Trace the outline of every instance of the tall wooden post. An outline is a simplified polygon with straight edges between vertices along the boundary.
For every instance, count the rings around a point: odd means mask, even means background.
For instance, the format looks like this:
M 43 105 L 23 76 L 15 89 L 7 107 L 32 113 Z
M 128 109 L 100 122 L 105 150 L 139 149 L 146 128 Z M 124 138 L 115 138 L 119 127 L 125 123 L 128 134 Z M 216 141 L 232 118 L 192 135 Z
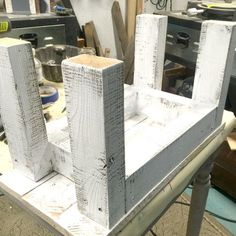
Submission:
M 156 89 L 161 90 L 162 84 L 163 73 L 164 65 L 165 45 L 166 41 L 167 23 L 167 17 L 165 16 L 151 15 L 147 14 L 137 15 L 136 21 L 137 21 L 136 27 L 135 48 L 135 61 L 134 80 L 134 84 L 138 86 L 143 87 L 147 86 Z
M 236 43 L 236 37 L 235 22 L 217 21 L 205 21 L 202 25 L 199 53 L 197 61 L 195 77 L 194 81 L 193 98 L 195 101 L 211 105 L 216 105 L 217 107 L 216 121 L 215 125 L 216 127 L 220 125 L 222 118 L 230 78 L 232 71 L 232 67 L 233 59 L 235 51 Z
M 48 142 L 45 125 L 43 118 L 42 107 L 38 89 L 38 86 L 31 47 L 31 43 L 20 40 L 7 38 L 2 38 L 0 41 L 0 56 L 1 60 L 0 67 L 0 111 L 7 138 L 12 159 L 15 168 L 23 172 L 23 174 L 36 181 L 48 174 L 52 169 L 50 160 L 47 156 L 46 150 Z
M 65 88 L 66 100 L 73 160 L 74 175 L 77 194 L 78 206 L 80 211 L 87 216 L 105 227 L 110 228 L 125 214 L 125 172 L 124 149 L 124 112 L 123 71 L 123 63 L 117 60 L 87 55 L 82 55 L 63 61 L 62 65 Z

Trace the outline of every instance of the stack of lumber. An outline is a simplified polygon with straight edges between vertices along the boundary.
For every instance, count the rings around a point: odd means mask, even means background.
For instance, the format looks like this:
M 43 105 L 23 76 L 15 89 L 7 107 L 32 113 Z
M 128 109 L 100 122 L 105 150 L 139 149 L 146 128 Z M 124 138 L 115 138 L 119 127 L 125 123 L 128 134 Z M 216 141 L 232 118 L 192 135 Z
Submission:
M 124 82 L 127 84 L 133 84 L 134 61 L 134 48 L 135 50 L 134 40 L 136 20 L 136 16 L 143 13 L 144 9 L 144 0 L 126 0 L 126 25 L 124 22 L 121 12 L 120 6 L 118 1 L 114 1 L 112 8 L 112 17 L 116 42 L 117 58 L 124 61 L 125 67 L 125 77 Z

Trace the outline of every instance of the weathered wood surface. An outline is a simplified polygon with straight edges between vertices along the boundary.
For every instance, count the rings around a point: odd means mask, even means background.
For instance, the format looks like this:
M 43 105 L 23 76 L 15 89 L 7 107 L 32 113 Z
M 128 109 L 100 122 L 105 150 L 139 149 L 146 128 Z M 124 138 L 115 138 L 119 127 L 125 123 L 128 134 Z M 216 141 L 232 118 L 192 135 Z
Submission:
M 31 44 L 27 42 L 19 40 L 7 38 L 2 38 L 0 41 L 0 56 L 1 60 L 0 67 L 0 101 L 1 117 L 6 133 L 14 167 L 20 170 L 26 175 L 36 181 L 40 179 L 52 171 L 52 168 L 50 160 L 47 156 L 46 151 L 48 142 L 39 93 L 38 86 L 31 47 Z
M 103 56 L 104 52 L 103 54 L 103 50 L 97 33 L 96 28 L 93 21 L 92 21 L 88 22 L 88 23 L 92 29 L 94 43 L 95 45 L 96 52 L 98 56 Z
M 161 90 L 164 64 L 165 46 L 166 39 L 167 21 L 167 16 L 161 16 L 144 14 L 137 16 L 136 34 L 135 41 L 135 58 L 134 81 L 135 85 L 140 87 L 147 86 L 152 88 Z
M 126 28 L 128 39 L 129 40 L 133 37 L 135 33 L 136 17 L 137 0 L 126 0 Z
M 124 151 L 124 117 L 123 72 L 123 63 L 117 60 L 98 57 L 87 55 L 81 55 L 77 57 L 63 61 L 62 66 L 65 87 L 67 110 L 70 132 L 75 184 L 77 192 L 78 206 L 81 212 L 106 227 L 111 228 L 125 213 L 125 174 Z
M 121 11 L 120 6 L 118 1 L 114 1 L 111 12 L 112 14 L 112 19 L 114 23 L 115 28 L 116 28 L 120 43 L 121 43 L 122 50 L 122 54 L 124 55 L 126 51 L 128 44 L 128 37 L 126 32 L 125 25 L 123 20 Z
M 87 23 L 86 23 L 84 27 L 84 31 L 86 43 L 86 46 L 89 47 L 95 48 L 95 45 L 93 35 L 93 29 L 91 24 Z
M 16 202 L 21 206 L 28 209 L 32 213 L 39 217 L 64 235 L 83 236 L 92 236 L 97 235 L 101 236 L 110 235 L 132 235 L 132 232 L 140 236 L 161 213 L 168 205 L 186 186 L 200 167 L 208 158 L 210 153 L 214 151 L 223 142 L 225 138 L 231 131 L 235 125 L 235 117 L 229 112 L 225 112 L 227 124 L 224 129 L 224 125 L 211 135 L 193 152 L 186 158 L 185 163 L 182 163 L 162 184 L 161 189 L 159 184 L 145 196 L 145 198 L 130 211 L 123 218 L 113 229 L 108 230 L 79 213 L 77 205 L 73 204 L 75 197 L 75 192 L 71 186 L 72 182 L 60 175 L 49 179 L 38 187 L 35 188 L 35 182 L 31 181 L 27 186 L 32 186 L 21 198 L 12 193 L 16 188 L 11 184 L 14 184 L 12 176 L 17 177 L 14 172 L 6 176 L 0 176 L 0 188 L 6 193 L 11 195 Z M 55 200 L 54 197 L 63 195 L 63 202 L 59 199 Z M 70 196 L 64 192 L 69 189 Z M 20 177 L 23 182 L 28 182 L 28 179 L 24 180 Z M 49 196 L 45 197 L 45 191 Z M 14 185 L 19 185 L 16 181 Z M 60 186 L 64 183 L 64 187 Z M 46 188 L 48 190 L 41 190 Z M 70 204 L 71 206 L 66 209 Z M 168 184 L 171 179 L 172 181 Z M 166 187 L 162 189 L 165 185 Z
M 121 61 L 87 55 L 83 55 L 64 61 L 62 66 L 65 86 L 71 148 L 68 141 L 68 134 L 65 127 L 59 131 L 55 140 L 47 144 L 48 158 L 55 168 L 71 178 L 72 174 L 71 160 L 73 160 L 74 179 L 79 210 L 83 214 L 102 225 L 101 229 L 110 229 L 129 211 L 138 204 L 154 189 L 160 188 L 161 184 L 171 178 L 185 161 L 187 156 L 210 134 L 219 126 L 219 121 L 222 117 L 220 104 L 226 94 L 225 88 L 228 84 L 231 68 L 225 64 L 226 60 L 230 65 L 235 46 L 235 41 L 230 39 L 235 33 L 235 23 L 211 21 L 205 23 L 201 35 L 200 49 L 211 47 L 214 28 L 218 31 L 218 35 L 226 30 L 226 36 L 214 41 L 215 48 L 225 49 L 229 53 L 220 53 L 219 58 L 213 53 L 208 55 L 209 60 L 217 63 L 219 68 L 214 75 L 216 86 L 212 87 L 217 101 L 208 100 L 208 91 L 197 93 L 195 89 L 193 99 L 184 98 L 168 94 L 160 91 L 161 85 L 164 56 L 164 49 L 158 50 L 157 47 L 162 47 L 166 35 L 159 32 L 166 32 L 166 26 L 167 18 L 162 16 L 139 15 L 136 42 L 137 55 L 135 59 L 135 81 L 134 86 L 123 86 L 123 67 Z M 215 64 L 209 63 L 207 69 L 204 62 L 206 55 L 200 50 L 196 80 L 197 87 L 211 86 L 212 80 L 206 86 L 204 72 L 213 71 Z M 42 206 L 37 205 L 37 201 L 31 199 L 47 190 L 44 188 L 23 199 L 30 204 L 35 204 L 38 212 L 47 212 L 46 216 L 51 219 L 55 213 L 57 222 L 64 211 L 50 213 Z M 150 56 L 144 45 L 151 40 L 144 35 L 151 35 L 151 29 L 157 42 L 152 40 L 150 49 L 156 52 Z M 67 207 L 75 206 L 75 202 L 72 197 L 66 204 Z M 148 77 L 143 73 L 142 68 L 147 70 Z M 55 185 L 51 181 L 47 189 Z M 18 98 L 15 94 L 14 101 L 18 102 Z M 57 196 L 64 193 L 59 190 Z M 52 198 L 44 200 L 50 203 Z M 54 130 L 48 137 L 53 137 Z M 3 89 L 1 80 L 0 89 Z M 149 68 L 145 67 L 147 61 Z M 60 189 L 64 185 L 59 185 Z
M 52 159 L 53 170 L 58 172 L 59 173 L 72 180 L 74 179 L 73 174 L 73 168 L 71 150 L 69 134 L 68 122 L 66 117 L 47 123 L 47 127 L 46 125 L 47 130 L 49 143 L 48 146 L 48 156 L 49 154 L 51 161 Z
M 57 231 L 64 235 L 92 236 L 97 235 L 106 236 L 108 231 L 101 226 L 80 213 L 79 213 L 76 202 L 76 196 L 74 182 L 61 175 L 57 174 L 54 172 L 36 183 L 28 178 L 24 177 L 15 171 L 14 171 L 0 177 L 0 189 L 5 193 L 10 196 L 12 200 L 35 216 L 37 218 L 38 217 L 55 229 Z M 21 186 L 23 182 L 25 186 Z
M 193 100 L 198 101 L 204 102 L 208 104 L 213 104 L 217 106 L 216 126 L 218 126 L 221 122 L 227 94 L 232 68 L 233 63 L 234 51 L 236 44 L 236 39 L 235 22 L 228 22 L 226 23 L 222 21 L 214 22 L 216 21 L 205 21 L 202 25 L 199 50 L 197 62 L 196 66 L 196 70 L 194 82 L 193 95 Z

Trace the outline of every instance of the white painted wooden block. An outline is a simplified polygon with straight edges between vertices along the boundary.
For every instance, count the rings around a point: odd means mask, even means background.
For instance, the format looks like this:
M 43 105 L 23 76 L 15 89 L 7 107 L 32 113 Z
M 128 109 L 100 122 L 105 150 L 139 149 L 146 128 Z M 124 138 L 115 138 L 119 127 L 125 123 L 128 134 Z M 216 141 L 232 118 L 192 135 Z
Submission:
M 196 68 L 195 78 L 194 81 L 193 98 L 195 101 L 199 101 L 217 106 L 217 110 L 216 125 L 219 126 L 221 122 L 227 94 L 230 77 L 232 69 L 233 59 L 234 55 L 232 52 L 234 51 L 236 43 L 236 33 L 234 29 L 235 23 L 233 22 L 229 22 L 217 21 L 219 22 L 211 21 L 203 22 L 200 40 L 200 44 Z
M 69 123 L 75 182 L 77 193 L 78 204 L 79 210 L 90 218 L 104 226 L 110 229 L 125 213 L 125 174 L 124 151 L 124 105 L 123 82 L 123 63 L 117 60 L 87 55 L 82 55 L 63 61 L 62 66 L 64 80 L 66 98 L 67 114 Z
M 135 50 L 135 57 L 134 84 L 141 87 L 146 86 L 156 89 L 161 90 L 164 64 L 165 46 L 166 42 L 167 22 L 167 16 L 162 16 L 147 14 L 142 14 L 137 16 L 136 21 Z
M 51 163 L 46 151 L 48 142 L 43 116 L 38 88 L 38 84 L 34 65 L 31 44 L 21 40 L 6 38 L 2 38 L 0 41 L 0 56 L 1 60 L 0 67 L 0 102 L 1 116 L 6 133 L 14 166 L 27 176 L 37 181 L 52 171 Z
M 67 117 L 64 117 L 58 120 L 55 120 L 46 124 L 47 131 L 49 143 L 48 146 L 48 155 L 50 155 L 50 159 L 52 160 L 53 170 L 56 171 L 61 174 L 72 180 L 73 180 L 73 170 L 72 159 L 70 143 L 69 132 Z
M 198 61 L 193 99 L 182 98 L 156 90 L 150 89 L 141 89 L 146 86 L 136 86 L 137 97 L 136 110 L 136 117 L 140 116 L 144 119 L 125 134 L 126 166 L 126 209 L 128 211 L 139 201 L 144 197 L 146 193 L 166 179 L 171 172 L 184 160 L 186 156 L 204 140 L 221 122 L 224 105 L 229 81 L 233 55 L 235 46 L 235 23 L 227 22 L 208 21 L 203 24 Z M 140 65 L 134 70 L 147 69 L 141 65 L 149 57 L 142 48 L 148 40 L 144 37 L 136 37 L 136 51 L 141 53 L 135 58 L 135 65 Z M 145 15 L 139 19 L 138 25 L 145 25 L 146 29 L 140 30 L 140 34 L 147 31 L 152 27 L 152 23 L 145 20 Z M 134 81 L 138 85 L 140 78 L 135 76 Z M 158 61 L 163 55 L 158 54 Z M 159 29 L 157 25 L 156 30 Z
M 164 43 L 166 35 L 166 17 L 142 15 L 137 20 L 138 25 L 136 43 L 135 76 L 133 86 L 123 86 L 123 64 L 117 60 L 86 55 L 82 55 L 63 61 L 62 65 L 66 96 L 69 131 L 65 119 L 47 125 L 48 141 L 42 115 L 38 92 L 32 64 L 33 60 L 29 44 L 22 41 L 0 39 L 0 75 L 0 107 L 3 123 L 5 127 L 13 160 L 17 157 L 16 167 L 25 170 L 28 175 L 39 177 L 52 169 L 70 178 L 74 177 L 77 203 L 80 211 L 84 216 L 65 225 L 73 225 L 72 231 L 81 232 L 86 236 L 86 230 L 92 221 L 88 220 L 86 216 L 100 224 L 98 232 L 107 232 L 128 212 L 144 198 L 150 191 L 160 189 L 172 173 L 176 173 L 187 156 L 210 134 L 218 127 L 221 120 L 232 64 L 236 38 L 235 31 L 236 23 L 230 22 L 207 21 L 203 23 L 195 80 L 195 85 L 192 99 L 177 96 L 160 91 L 164 58 Z M 34 200 L 45 191 L 50 188 L 56 191 L 46 201 L 44 212 L 48 212 L 47 205 L 53 201 L 53 209 L 57 209 L 57 205 L 63 205 L 63 210 L 70 206 L 74 209 L 75 200 L 71 181 L 64 181 L 54 188 L 54 179 L 24 198 L 39 210 L 43 208 Z M 65 191 L 62 186 L 68 186 L 71 194 L 63 196 L 63 202 L 52 200 Z M 71 209 L 64 215 L 60 209 L 57 213 L 59 222 L 75 211 Z M 147 37 L 152 32 L 156 41 Z M 86 222 L 85 226 L 81 228 L 82 221 Z M 57 184 L 61 177 L 55 177 Z

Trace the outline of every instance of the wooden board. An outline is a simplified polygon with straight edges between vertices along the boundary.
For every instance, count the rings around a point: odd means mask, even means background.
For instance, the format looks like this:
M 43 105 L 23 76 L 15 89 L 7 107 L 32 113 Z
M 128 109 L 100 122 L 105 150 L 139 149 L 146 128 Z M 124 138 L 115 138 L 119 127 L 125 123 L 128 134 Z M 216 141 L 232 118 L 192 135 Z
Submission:
M 54 177 L 43 186 L 38 187 L 24 196 L 21 202 L 43 217 L 52 224 L 54 224 L 66 233 L 70 235 L 70 230 L 57 224 L 63 214 L 77 203 L 81 214 L 99 223 L 102 229 L 110 229 L 116 225 L 128 211 L 135 207 L 148 195 L 168 181 L 173 174 L 178 172 L 183 164 L 187 162 L 186 157 L 209 135 L 217 128 L 222 117 L 220 113 L 221 103 L 226 95 L 225 89 L 228 85 L 231 68 L 229 66 L 232 62 L 235 45 L 234 38 L 236 23 L 211 21 L 205 22 L 201 34 L 200 51 L 197 70 L 196 83 L 201 90 L 198 95 L 196 90 L 194 100 L 165 93 L 160 90 L 162 66 L 164 58 L 164 51 L 162 47 L 166 35 L 159 32 L 166 32 L 166 16 L 140 15 L 138 21 L 136 44 L 137 55 L 135 59 L 135 85 L 123 87 L 123 65 L 121 61 L 88 55 L 82 55 L 63 61 L 62 65 L 63 71 L 71 147 L 69 143 L 67 129 L 59 130 L 57 136 L 53 137 L 53 132 L 48 136 L 55 141 L 46 142 L 45 152 L 52 168 L 64 169 L 67 174 L 71 173 L 71 156 L 73 160 L 73 171 L 76 193 L 72 190 L 74 185 L 70 180 L 60 175 Z M 0 85 L 1 92 L 8 86 L 6 91 L 11 92 L 12 98 L 0 103 L 3 114 L 3 125 L 7 121 L 7 112 L 9 107 L 14 109 L 11 113 L 15 114 L 17 109 L 21 109 L 24 115 L 32 107 L 25 103 L 26 99 L 21 99 L 22 93 L 15 93 L 23 90 L 21 86 L 25 85 L 24 91 L 30 91 L 34 88 L 34 84 L 20 83 L 17 79 L 21 76 L 19 72 L 17 78 L 11 74 L 6 77 L 11 81 L 15 79 L 18 83 L 10 83 L 6 80 L 1 80 Z M 213 89 L 214 99 L 209 99 L 208 91 L 204 90 L 207 83 L 205 73 L 212 72 L 217 63 Z M 16 53 L 31 57 L 29 52 L 24 54 L 20 49 L 25 43 L 17 40 L 13 43 Z M 146 48 L 150 39 L 146 34 L 155 38 L 150 44 L 155 53 L 150 56 Z M 38 126 L 30 126 L 28 133 L 41 134 Z M 216 56 L 212 47 L 214 41 L 214 48 L 219 48 L 220 55 Z M 44 196 L 48 189 L 55 189 L 50 196 Z M 144 68 L 148 61 L 147 74 L 142 72 L 140 68 Z M 21 71 L 18 67 L 20 63 L 14 63 L 14 70 Z M 35 96 L 30 99 L 38 102 L 38 95 L 32 92 Z M 26 144 L 34 141 L 33 137 L 25 135 L 29 140 Z M 22 143 L 22 138 L 16 138 L 14 143 Z M 214 39 L 225 31 L 224 37 Z M 8 134 L 13 134 L 15 130 L 6 130 Z M 2 58 L 6 57 L 8 51 L 3 49 L 0 53 L 7 52 Z M 215 63 L 205 63 L 206 58 Z M 61 156 L 65 150 L 68 155 Z M 3 184 L 5 191 L 10 190 Z M 28 63 L 32 65 L 32 60 L 28 59 Z M 62 199 L 53 199 L 60 195 Z M 86 227 L 91 224 L 86 220 Z M 14 107 L 15 103 L 23 105 Z M 68 196 L 65 189 L 72 194 Z M 20 123 L 29 124 L 24 120 Z M 31 113 L 37 115 L 39 111 Z M 208 52 L 207 58 L 204 49 Z M 25 83 L 25 77 L 21 78 Z
M 91 24 L 86 23 L 84 27 L 84 31 L 86 43 L 86 46 L 89 47 L 95 48 L 94 40 L 93 35 L 93 29 L 91 25 Z
M 166 37 L 167 21 L 167 16 L 147 15 L 138 15 L 137 18 L 137 22 L 135 42 L 135 65 L 134 84 L 141 87 L 146 86 L 156 89 L 161 90 L 164 64 L 164 58 Z
M 75 183 L 77 191 L 78 206 L 81 212 L 87 216 L 105 227 L 110 228 L 125 214 L 125 185 L 124 140 L 124 119 L 123 110 L 124 106 L 123 91 L 123 65 L 121 61 L 88 55 L 81 55 L 77 57 L 63 61 L 62 68 L 64 79 L 68 119 L 69 123 Z
M 137 0 L 137 6 L 136 13 L 137 15 L 145 13 L 144 12 L 144 3 L 145 5 L 144 0 Z
M 7 138 L 14 167 L 23 172 L 27 176 L 36 181 L 40 179 L 52 171 L 52 168 L 50 160 L 46 154 L 46 151 L 48 142 L 39 93 L 31 46 L 31 43 L 21 40 L 6 38 L 2 38 L 0 41 L 0 58 L 2 58 L 0 66 L 0 74 L 5 75 L 0 77 L 0 97 L 1 117 L 6 133 Z
M 218 106 L 217 110 L 216 125 L 217 127 L 221 122 L 222 116 L 224 108 L 232 69 L 234 53 L 234 50 L 236 46 L 236 32 L 234 28 L 234 22 L 228 22 L 226 26 L 223 21 L 218 21 L 216 25 L 213 21 L 206 21 L 208 22 L 203 22 L 200 40 L 199 52 L 196 67 L 196 71 L 194 80 L 193 97 L 194 101 L 199 101 Z
M 60 201 L 60 198 L 56 201 L 49 195 L 56 196 L 60 196 L 65 194 L 64 189 L 71 188 L 70 181 L 66 180 L 66 178 L 62 176 L 50 179 L 48 184 L 45 182 L 44 186 L 40 186 L 40 190 L 33 188 L 22 198 L 16 198 L 13 193 L 13 198 L 22 208 L 22 206 L 27 209 L 36 216 L 40 217 L 42 219 L 57 230 L 64 235 L 83 236 L 92 236 L 96 235 L 100 236 L 111 235 L 131 235 L 131 232 L 136 232 L 138 236 L 145 231 L 151 222 L 155 220 L 168 205 L 169 202 L 182 191 L 202 164 L 206 161 L 209 155 L 209 149 L 205 150 L 207 145 L 212 142 L 211 148 L 216 148 L 216 142 L 219 146 L 218 141 L 219 137 L 222 143 L 225 137 L 234 126 L 230 124 L 231 128 L 227 127 L 223 132 L 222 128 L 212 135 L 191 154 L 181 168 L 176 171 L 167 182 L 161 184 L 166 187 L 162 190 L 157 186 L 131 211 L 125 215 L 121 221 L 111 230 L 109 231 L 79 213 L 77 205 L 72 203 L 74 198 L 75 197 L 64 197 L 68 202 Z M 4 190 L 7 194 L 12 194 L 9 190 L 7 182 L 8 182 L 7 178 L 2 179 L 3 175 L 0 178 L 0 188 Z M 178 172 L 191 160 L 190 167 L 184 168 L 184 171 Z M 173 185 L 180 177 L 182 181 L 177 186 Z M 71 196 L 75 196 L 74 191 L 69 191 Z M 45 197 L 45 188 L 47 188 L 48 196 Z M 233 116 L 229 119 L 231 124 L 234 119 Z M 67 209 L 65 207 L 71 204 L 73 205 Z M 61 213 L 60 209 L 64 209 L 64 213 Z M 175 179 L 168 184 L 168 182 L 173 178 Z M 14 192 L 15 187 L 11 186 Z M 201 156 L 201 152 L 206 153 Z M 60 186 L 63 182 L 64 187 Z M 52 212 L 56 212 L 56 214 L 51 214 Z M 173 177 L 178 174 L 176 178 Z
M 137 0 L 126 0 L 126 28 L 128 39 L 129 40 L 133 37 L 135 33 L 136 17 Z
M 111 12 L 112 12 L 112 19 L 116 28 L 118 36 L 119 39 L 121 44 L 122 50 L 123 55 L 125 55 L 126 50 L 128 45 L 128 39 L 124 23 L 121 12 L 120 6 L 118 1 L 114 1 Z
M 131 38 L 124 56 L 124 81 L 125 83 L 130 85 L 133 84 L 134 74 L 134 60 L 135 46 L 135 42 L 134 38 L 135 37 Z
M 103 56 L 103 51 L 98 35 L 93 21 L 91 21 L 88 23 L 92 29 L 94 42 L 96 51 L 98 56 Z
M 47 151 L 48 155 L 52 161 L 53 169 L 53 170 L 58 172 L 59 173 L 72 180 L 73 180 L 73 168 L 71 150 L 69 134 L 68 122 L 66 117 L 47 123 L 47 131 L 49 142 Z

